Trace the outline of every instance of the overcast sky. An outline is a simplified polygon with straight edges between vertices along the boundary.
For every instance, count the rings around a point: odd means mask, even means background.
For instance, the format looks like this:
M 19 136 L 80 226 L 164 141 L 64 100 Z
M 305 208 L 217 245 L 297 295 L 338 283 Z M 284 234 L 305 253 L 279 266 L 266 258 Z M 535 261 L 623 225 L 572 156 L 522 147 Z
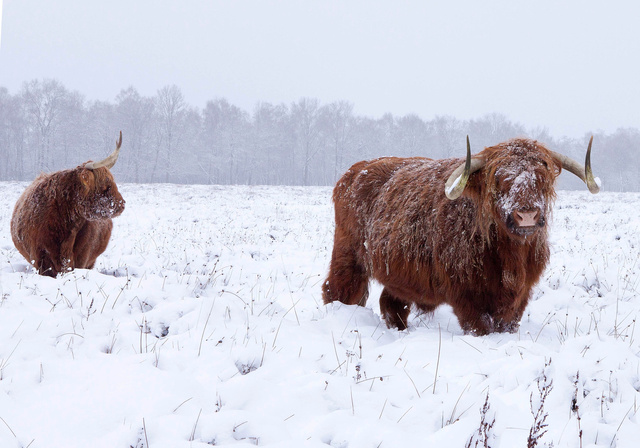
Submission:
M 316 97 L 323 103 L 344 99 L 354 104 L 356 113 L 378 118 L 387 111 L 397 115 L 416 113 L 426 120 L 442 114 L 469 120 L 495 111 L 529 127 L 547 127 L 554 136 L 578 136 L 597 130 L 612 132 L 619 127 L 640 127 L 640 3 L 636 0 L 614 1 L 503 0 L 491 1 L 465 0 L 430 1 L 426 0 L 283 0 L 279 1 L 131 0 L 3 0 L 0 58 L 0 85 L 17 94 L 25 80 L 56 78 L 68 88 L 82 92 L 87 98 L 113 101 L 120 90 L 132 85 L 145 95 L 153 95 L 163 86 L 176 83 L 190 104 L 203 107 L 207 100 L 222 97 L 250 112 L 258 101 L 289 103 L 303 97 Z

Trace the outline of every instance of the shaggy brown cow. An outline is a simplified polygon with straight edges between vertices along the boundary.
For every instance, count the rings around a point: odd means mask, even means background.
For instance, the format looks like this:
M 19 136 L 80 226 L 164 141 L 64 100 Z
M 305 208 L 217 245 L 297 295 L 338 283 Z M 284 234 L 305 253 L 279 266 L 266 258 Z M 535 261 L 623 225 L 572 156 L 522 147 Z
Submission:
M 371 276 L 384 286 L 380 299 L 381 312 L 388 326 L 405 329 L 411 305 L 429 313 L 442 303 L 451 305 L 464 331 L 479 335 L 499 331 L 516 331 L 532 290 L 548 262 L 549 254 L 546 223 L 555 197 L 554 183 L 562 168 L 580 177 L 594 194 L 599 191 L 598 180 L 593 177 L 590 165 L 590 140 L 584 167 L 569 158 L 551 151 L 538 141 L 516 138 L 486 149 L 472 157 L 467 137 L 467 159 L 383 158 L 355 163 L 338 181 L 333 194 L 335 206 L 335 238 L 329 273 L 323 288 L 324 303 L 339 301 L 349 304 L 365 305 L 368 295 L 368 283 Z
M 125 202 L 119 193 L 110 170 L 117 160 L 122 140 L 121 131 L 113 154 L 99 162 L 87 162 L 73 169 L 60 171 L 48 174 L 42 174 L 25 190 L 16 203 L 11 222 L 11 235 L 17 249 L 37 270 L 39 274 L 54 277 L 61 272 L 66 272 L 76 268 L 93 268 L 96 259 L 106 248 L 111 235 L 112 225 L 111 218 L 120 215 L 124 209 Z

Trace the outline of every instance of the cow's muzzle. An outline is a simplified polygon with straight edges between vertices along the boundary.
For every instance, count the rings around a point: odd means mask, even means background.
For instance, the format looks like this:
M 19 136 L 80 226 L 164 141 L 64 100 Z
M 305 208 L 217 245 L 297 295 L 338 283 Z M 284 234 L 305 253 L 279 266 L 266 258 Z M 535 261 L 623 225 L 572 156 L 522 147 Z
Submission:
M 507 225 L 514 233 L 525 236 L 530 235 L 540 228 L 545 226 L 546 221 L 542 212 L 538 208 L 534 209 L 527 209 L 515 210 L 508 216 Z

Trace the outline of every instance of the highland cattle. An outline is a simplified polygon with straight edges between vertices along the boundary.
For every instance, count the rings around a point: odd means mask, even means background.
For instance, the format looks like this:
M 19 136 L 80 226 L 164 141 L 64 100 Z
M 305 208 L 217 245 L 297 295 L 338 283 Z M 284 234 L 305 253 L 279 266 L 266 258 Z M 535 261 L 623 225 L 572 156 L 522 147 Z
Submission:
M 115 149 L 105 160 L 96 162 L 89 161 L 73 169 L 59 171 L 38 176 L 26 189 L 19 198 L 15 206 L 11 221 L 11 234 L 15 247 L 36 269 L 39 274 L 53 277 L 76 268 L 92 269 L 97 258 L 106 248 L 110 238 L 112 229 L 112 218 L 122 214 L 125 202 L 118 190 L 110 170 L 117 160 L 122 142 L 121 131 Z
M 341 177 L 334 189 L 335 221 L 334 243 L 328 276 L 323 286 L 324 303 L 335 301 L 364 306 L 368 298 L 369 280 L 373 278 L 383 285 L 380 301 L 381 314 L 389 327 L 405 329 L 412 304 L 420 311 L 431 312 L 441 304 L 450 304 L 464 332 L 479 335 L 495 332 L 516 331 L 532 291 L 549 261 L 548 221 L 555 196 L 555 181 L 563 168 L 584 180 L 592 194 L 599 192 L 599 180 L 592 175 L 590 159 L 592 137 L 588 147 L 584 167 L 574 160 L 550 150 L 540 142 L 530 139 L 516 138 L 485 149 L 472 157 L 468 136 L 466 160 L 457 158 L 441 159 L 385 157 L 356 163 Z

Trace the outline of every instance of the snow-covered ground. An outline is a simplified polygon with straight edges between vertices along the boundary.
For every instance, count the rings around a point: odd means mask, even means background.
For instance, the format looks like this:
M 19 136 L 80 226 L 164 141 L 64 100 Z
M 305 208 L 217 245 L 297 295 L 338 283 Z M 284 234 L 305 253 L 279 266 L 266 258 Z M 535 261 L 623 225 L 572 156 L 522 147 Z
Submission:
M 450 308 L 440 307 L 433 316 L 412 314 L 409 331 L 388 330 L 380 319 L 377 296 L 382 288 L 374 285 L 367 307 L 322 304 L 320 286 L 326 274 L 333 239 L 333 213 L 329 188 L 120 185 L 127 204 L 123 215 L 115 219 L 112 241 L 93 271 L 78 270 L 55 279 L 38 276 L 14 248 L 8 230 L 13 205 L 26 184 L 0 182 L 0 447 L 79 447 L 166 448 L 222 446 L 317 447 L 477 447 L 501 447 L 526 447 L 532 426 L 545 422 L 548 432 L 537 439 L 537 447 L 634 447 L 640 439 L 640 324 L 635 326 L 640 309 L 640 194 L 559 192 L 551 228 L 552 255 L 550 265 L 530 302 L 518 333 L 476 337 L 463 334 Z

